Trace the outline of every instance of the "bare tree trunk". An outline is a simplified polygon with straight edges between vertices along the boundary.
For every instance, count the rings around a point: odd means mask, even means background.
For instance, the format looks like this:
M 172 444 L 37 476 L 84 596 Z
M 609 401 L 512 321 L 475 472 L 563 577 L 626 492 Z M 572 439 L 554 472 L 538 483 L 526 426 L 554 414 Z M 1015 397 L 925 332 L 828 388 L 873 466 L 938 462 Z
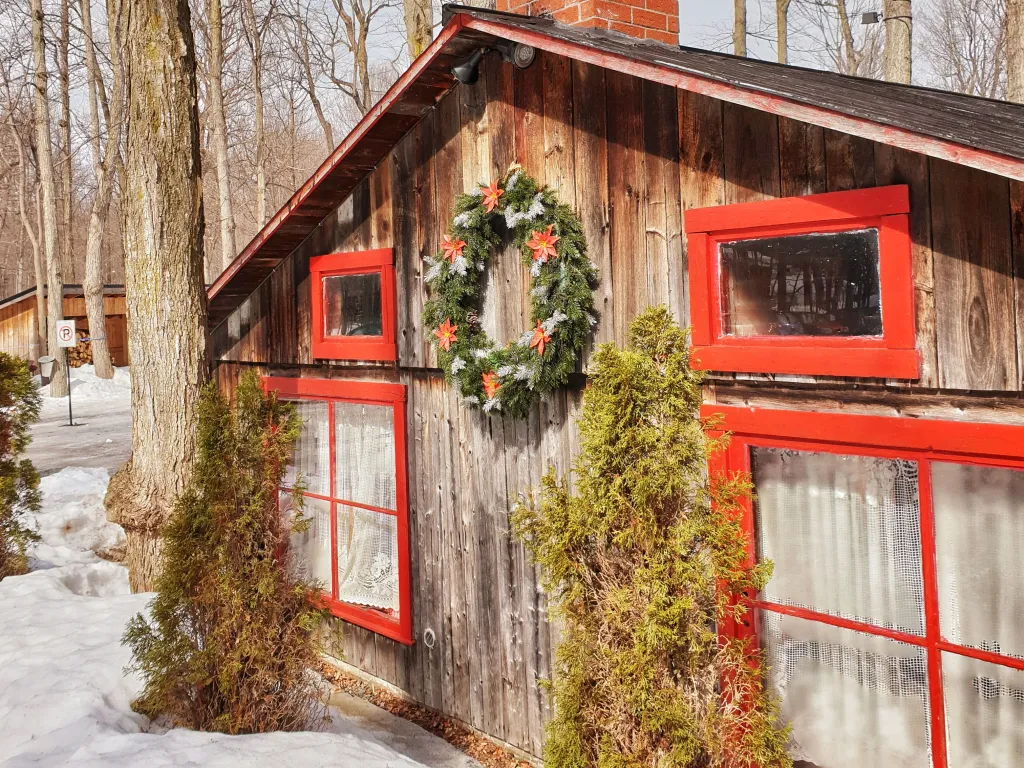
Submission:
M 211 135 L 216 168 L 220 222 L 221 256 L 221 270 L 226 269 L 236 255 L 235 225 L 231 192 L 225 108 L 223 94 L 223 68 L 224 62 L 222 5 L 220 0 L 209 0 L 208 12 L 209 18 L 209 79 Z
M 25 148 L 21 136 L 13 125 L 12 132 L 18 152 L 19 164 L 19 214 L 23 228 L 31 243 L 35 280 L 37 335 L 36 341 L 33 345 L 36 349 L 35 360 L 46 353 L 47 346 L 46 337 L 46 310 L 44 289 L 45 277 L 40 239 L 34 224 L 29 220 L 26 203 L 26 192 L 28 173 Z
M 309 29 L 303 19 L 301 6 L 299 0 L 296 0 L 295 16 L 294 16 L 296 31 L 296 49 L 302 64 L 305 87 L 324 135 L 325 143 L 328 155 L 332 152 L 335 145 L 332 125 L 325 115 L 322 104 L 317 95 L 316 78 L 313 73 L 309 45 Z
M 885 81 L 910 84 L 912 76 L 912 19 L 911 0 L 885 0 L 884 7 L 885 28 L 884 77 Z
M 41 0 L 31 0 L 33 57 L 34 61 L 34 115 L 39 177 L 42 190 L 43 229 L 47 280 L 47 348 L 55 356 L 50 385 L 50 396 L 61 397 L 68 395 L 65 368 L 65 356 L 59 353 L 56 335 L 56 322 L 63 318 L 63 273 L 60 255 L 58 231 L 56 189 L 54 174 L 50 128 L 51 124 L 47 94 L 47 82 L 48 78 L 44 40 L 44 19 Z
M 150 590 L 160 569 L 160 536 L 175 499 L 184 488 L 194 463 L 196 411 L 201 389 L 208 375 L 206 339 L 206 300 L 203 282 L 203 205 L 197 105 L 196 64 L 189 8 L 186 0 L 129 0 L 117 14 L 118 44 L 122 46 L 128 96 L 127 143 L 122 199 L 128 311 L 128 339 L 132 368 L 132 454 L 128 463 L 111 479 L 106 499 L 107 517 L 126 529 L 130 586 L 136 591 Z
M 431 0 L 403 0 L 404 19 L 410 59 L 416 59 L 429 45 L 432 39 L 432 29 L 433 25 L 432 4 Z
M 746 39 L 747 33 L 746 8 L 746 0 L 733 0 L 734 6 L 733 42 L 734 54 L 738 56 L 747 56 L 747 51 Z
M 249 46 L 253 65 L 254 111 L 256 150 L 256 212 L 257 226 L 262 228 L 267 219 L 266 142 L 264 122 L 263 74 L 263 35 L 268 18 L 261 24 L 257 19 L 253 0 L 243 0 L 242 9 L 247 42 Z
M 792 0 L 776 0 L 777 55 L 777 59 L 780 64 L 788 64 L 788 16 L 789 10 Z
M 1024 0 L 1007 0 L 1006 17 L 1007 73 L 1007 97 L 1010 102 L 1024 103 Z
M 843 43 L 845 65 L 838 69 L 844 74 L 857 75 L 859 68 L 859 56 L 857 52 L 845 0 L 837 0 L 836 5 L 837 11 L 840 21 L 840 31 Z
M 72 250 L 73 226 L 73 174 L 71 152 L 71 118 L 69 57 L 70 41 L 69 0 L 61 0 L 60 9 L 60 32 L 58 66 L 58 75 L 61 110 L 58 131 L 59 135 L 61 190 L 61 224 L 63 228 L 60 250 L 64 279 L 74 282 L 76 273 Z
M 84 290 L 91 347 L 96 376 L 105 379 L 113 378 L 114 370 L 106 337 L 106 318 L 103 290 L 103 269 L 102 250 L 113 190 L 114 161 L 120 141 L 123 93 L 123 74 L 120 70 L 119 52 L 114 44 L 110 46 L 113 75 L 113 103 L 107 111 L 107 144 L 101 151 L 99 93 L 100 75 L 94 45 L 91 17 L 91 0 L 81 0 L 81 14 L 84 40 L 88 98 L 91 129 L 90 143 L 96 186 L 90 216 L 86 247 Z

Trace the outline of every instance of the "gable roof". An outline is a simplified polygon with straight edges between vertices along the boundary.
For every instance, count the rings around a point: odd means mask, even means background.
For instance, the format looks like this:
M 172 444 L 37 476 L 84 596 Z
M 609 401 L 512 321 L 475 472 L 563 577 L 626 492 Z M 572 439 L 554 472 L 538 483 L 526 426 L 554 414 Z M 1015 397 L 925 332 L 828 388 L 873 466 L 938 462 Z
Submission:
M 944 159 L 1024 181 L 1024 106 L 937 90 L 852 77 L 633 38 L 610 31 L 561 25 L 547 18 L 448 5 L 440 34 L 228 267 L 208 290 L 210 328 L 224 321 L 316 227 L 332 212 L 456 83 L 449 69 L 476 49 L 504 39 L 712 97 Z

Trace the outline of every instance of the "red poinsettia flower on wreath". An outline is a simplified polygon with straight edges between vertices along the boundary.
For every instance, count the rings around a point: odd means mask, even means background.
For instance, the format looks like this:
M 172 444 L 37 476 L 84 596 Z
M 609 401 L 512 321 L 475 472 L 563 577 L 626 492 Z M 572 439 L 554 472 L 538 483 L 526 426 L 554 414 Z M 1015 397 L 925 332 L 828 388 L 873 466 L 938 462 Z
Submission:
M 443 238 L 442 246 L 444 258 L 454 263 L 457 258 L 463 256 L 463 250 L 467 243 L 462 239 L 453 240 L 450 235 L 445 234 Z
M 538 355 L 543 356 L 546 344 L 551 341 L 551 337 L 550 333 L 546 332 L 542 325 L 539 319 L 533 332 L 533 336 L 529 346 L 537 349 Z
M 485 393 L 488 399 L 494 399 L 500 388 L 500 385 L 497 374 L 493 372 L 482 373 L 483 384 Z
M 561 238 L 552 234 L 553 224 L 547 227 L 546 231 L 542 232 L 534 230 L 532 233 L 532 239 L 527 242 L 527 246 L 533 250 L 533 261 L 541 260 L 546 261 L 549 257 L 554 259 L 557 255 L 555 245 Z
M 487 213 L 491 213 L 497 205 L 500 197 L 504 194 L 504 190 L 500 189 L 497 181 L 493 181 L 489 187 L 480 187 L 480 190 L 483 194 L 483 203 Z
M 450 319 L 446 319 L 439 328 L 432 333 L 439 339 L 438 346 L 446 351 L 450 350 L 451 344 L 457 341 L 457 337 L 455 332 L 459 327 L 451 323 Z

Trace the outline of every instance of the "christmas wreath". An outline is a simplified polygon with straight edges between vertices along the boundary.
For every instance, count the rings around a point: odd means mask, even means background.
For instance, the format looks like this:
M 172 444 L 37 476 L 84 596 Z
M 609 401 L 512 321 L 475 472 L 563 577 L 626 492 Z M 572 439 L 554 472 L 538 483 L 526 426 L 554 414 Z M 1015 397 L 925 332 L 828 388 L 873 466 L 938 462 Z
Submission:
M 425 279 L 432 295 L 423 312 L 424 327 L 431 330 L 439 365 L 467 404 L 519 417 L 526 416 L 536 398 L 566 384 L 595 323 L 592 291 L 597 279 L 597 267 L 587 258 L 587 246 L 580 218 L 547 187 L 542 187 L 518 166 L 513 164 L 503 179 L 457 198 L 453 217 L 439 253 L 427 259 Z M 490 257 L 509 234 L 531 274 L 531 321 L 535 326 L 504 346 L 499 346 L 482 330 L 478 319 L 481 297 L 481 279 Z

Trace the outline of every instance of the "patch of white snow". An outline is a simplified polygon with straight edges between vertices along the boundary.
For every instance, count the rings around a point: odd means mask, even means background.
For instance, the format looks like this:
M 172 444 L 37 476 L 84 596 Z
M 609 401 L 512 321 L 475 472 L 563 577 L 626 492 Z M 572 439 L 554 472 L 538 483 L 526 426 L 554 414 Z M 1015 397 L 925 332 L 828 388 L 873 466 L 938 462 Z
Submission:
M 130 398 L 131 388 L 131 379 L 128 367 L 114 368 L 114 377 L 110 379 L 100 379 L 95 374 L 95 369 L 93 365 L 84 365 L 77 368 L 71 368 L 71 387 L 72 403 L 90 401 Z M 66 402 L 66 397 L 50 398 L 50 386 L 46 385 L 40 391 L 43 397 L 47 399 Z

